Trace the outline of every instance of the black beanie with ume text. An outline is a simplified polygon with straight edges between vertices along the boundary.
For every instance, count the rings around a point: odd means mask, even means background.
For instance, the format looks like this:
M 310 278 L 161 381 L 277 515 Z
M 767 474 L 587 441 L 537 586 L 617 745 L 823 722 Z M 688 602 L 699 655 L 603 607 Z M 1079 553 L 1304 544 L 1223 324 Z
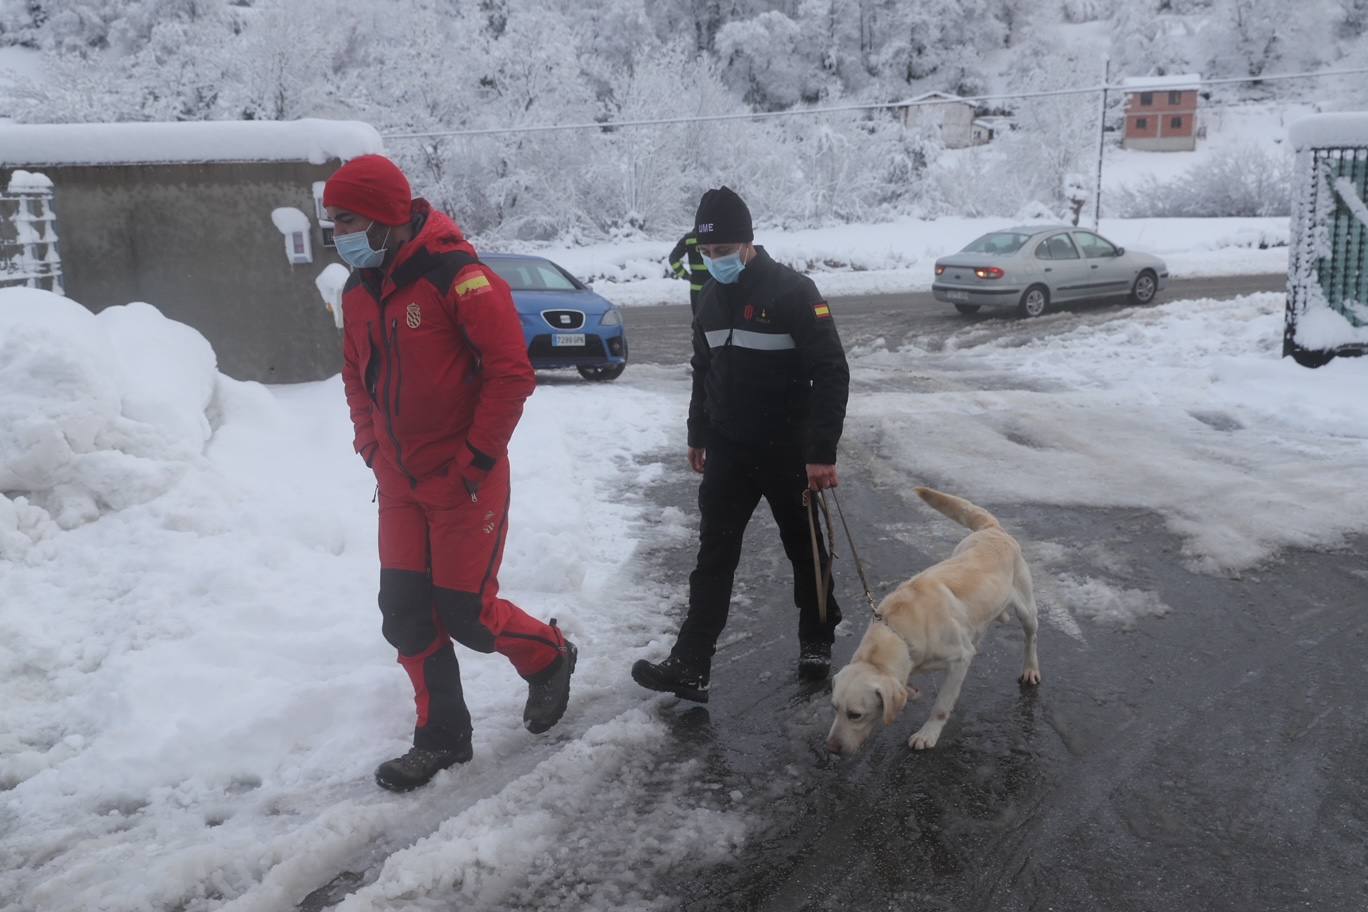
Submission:
M 724 186 L 720 188 L 707 190 L 702 197 L 696 214 L 695 225 L 698 244 L 709 244 L 750 243 L 753 239 L 753 232 L 751 215 L 744 201 L 730 188 Z

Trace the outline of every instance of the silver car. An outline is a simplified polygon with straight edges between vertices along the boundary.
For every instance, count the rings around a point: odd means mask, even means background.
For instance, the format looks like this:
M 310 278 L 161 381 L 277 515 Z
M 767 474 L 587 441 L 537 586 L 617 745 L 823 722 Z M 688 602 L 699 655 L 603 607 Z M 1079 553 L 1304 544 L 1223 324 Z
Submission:
M 984 234 L 956 254 L 936 260 L 933 288 L 935 299 L 953 304 L 960 313 L 973 314 L 984 306 L 1015 306 L 1022 316 L 1039 317 L 1054 302 L 1127 296 L 1135 303 L 1148 304 L 1168 284 L 1168 269 L 1160 258 L 1120 248 L 1091 230 L 1058 225 L 1016 227 Z

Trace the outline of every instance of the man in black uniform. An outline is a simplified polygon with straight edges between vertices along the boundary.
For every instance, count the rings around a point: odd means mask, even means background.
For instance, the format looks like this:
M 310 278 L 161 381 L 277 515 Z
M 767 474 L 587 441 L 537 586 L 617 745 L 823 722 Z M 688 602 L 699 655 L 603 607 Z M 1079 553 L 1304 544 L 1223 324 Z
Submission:
M 640 660 L 632 668 L 633 678 L 643 687 L 706 703 L 712 656 L 726 621 L 745 528 L 761 497 L 768 501 L 794 572 L 794 600 L 799 613 L 800 677 L 821 680 L 829 673 L 831 646 L 841 615 L 828 584 L 826 623 L 820 621 L 816 593 L 818 566 L 814 563 L 803 491 L 837 486 L 836 455 L 848 397 L 849 367 L 828 306 L 810 279 L 772 260 L 762 247 L 753 246 L 752 218 L 743 200 L 726 186 L 705 192 L 696 215 L 697 245 L 712 278 L 702 291 L 693 323 L 693 387 L 688 419 L 688 459 L 693 470 L 704 475 L 699 489 L 700 541 L 697 565 L 690 577 L 688 612 L 670 656 L 659 664 Z M 829 557 L 819 535 L 820 561 L 825 568 Z
M 691 230 L 682 237 L 669 254 L 669 266 L 676 278 L 687 279 L 690 283 L 690 301 L 692 314 L 697 312 L 700 294 L 708 278 L 708 273 L 702 257 L 698 250 L 698 239 L 695 231 Z

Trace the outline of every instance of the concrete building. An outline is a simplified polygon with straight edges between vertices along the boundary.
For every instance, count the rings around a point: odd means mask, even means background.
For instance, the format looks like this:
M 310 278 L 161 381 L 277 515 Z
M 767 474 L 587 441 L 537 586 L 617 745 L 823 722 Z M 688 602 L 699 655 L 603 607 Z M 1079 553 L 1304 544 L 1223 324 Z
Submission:
M 383 149 L 379 134 L 367 124 L 303 119 L 295 122 L 223 122 L 9 125 L 0 130 L 0 187 L 17 171 L 40 172 L 50 180 L 65 294 L 94 311 L 136 301 L 148 302 L 169 318 L 194 326 L 214 346 L 221 371 L 235 378 L 268 382 L 292 382 L 325 378 L 341 369 L 340 340 L 316 281 L 335 258 L 328 225 L 321 217 L 321 185 L 343 160 Z
M 1193 151 L 1196 147 L 1198 134 L 1197 121 L 1199 74 L 1130 78 L 1121 82 L 1126 95 L 1123 148 L 1152 151 Z
M 963 148 L 991 141 L 993 130 L 985 123 L 975 123 L 976 104 L 945 92 L 928 92 L 907 100 L 895 108 L 905 126 L 910 128 L 932 123 L 940 129 L 942 140 L 946 148 Z

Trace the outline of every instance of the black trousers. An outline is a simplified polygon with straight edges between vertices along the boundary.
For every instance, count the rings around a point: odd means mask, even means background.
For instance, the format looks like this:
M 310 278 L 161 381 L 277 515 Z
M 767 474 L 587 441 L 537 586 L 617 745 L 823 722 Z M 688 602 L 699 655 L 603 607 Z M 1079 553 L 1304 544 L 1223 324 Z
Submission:
M 720 440 L 709 442 L 703 478 L 699 488 L 700 544 L 696 568 L 690 576 L 688 612 L 671 654 L 689 662 L 709 664 L 727 620 L 735 574 L 741 556 L 745 529 L 761 497 L 767 501 L 780 532 L 782 544 L 793 569 L 793 598 L 798 614 L 799 641 L 831 644 L 842 615 L 834 597 L 834 584 L 828 584 L 826 624 L 821 623 L 817 610 L 816 583 L 817 568 L 813 560 L 808 515 L 801 498 L 807 484 L 804 456 L 798 446 L 753 446 Z M 822 566 L 830 564 L 820 527 L 817 532 Z

